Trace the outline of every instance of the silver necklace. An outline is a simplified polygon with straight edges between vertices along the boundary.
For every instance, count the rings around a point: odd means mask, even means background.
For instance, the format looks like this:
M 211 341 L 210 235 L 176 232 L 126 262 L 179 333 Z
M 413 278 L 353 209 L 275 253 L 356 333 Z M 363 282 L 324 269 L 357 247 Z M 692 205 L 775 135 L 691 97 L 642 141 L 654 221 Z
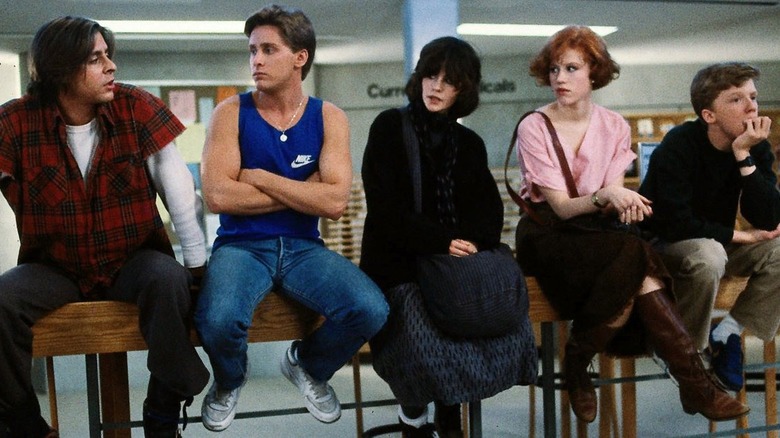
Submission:
M 278 128 L 281 133 L 280 137 L 279 138 L 282 142 L 286 142 L 288 138 L 286 134 L 286 131 L 291 127 L 293 122 L 299 111 L 305 98 L 305 96 L 303 96 L 292 117 L 286 128 L 282 129 Z

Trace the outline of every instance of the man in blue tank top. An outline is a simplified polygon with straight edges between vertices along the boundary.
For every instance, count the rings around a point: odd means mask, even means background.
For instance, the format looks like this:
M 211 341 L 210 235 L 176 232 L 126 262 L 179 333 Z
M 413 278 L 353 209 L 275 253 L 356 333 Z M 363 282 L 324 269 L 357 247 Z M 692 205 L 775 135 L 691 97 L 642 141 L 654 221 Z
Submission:
M 327 424 L 340 419 L 340 404 L 328 381 L 384 324 L 389 308 L 379 288 L 349 260 L 324 247 L 317 228 L 319 217 L 340 218 L 347 206 L 352 180 L 348 121 L 343 111 L 330 103 L 304 95 L 302 84 L 313 62 L 316 40 L 310 20 L 299 10 L 269 5 L 247 19 L 244 32 L 249 38 L 250 67 L 256 90 L 224 100 L 214 109 L 203 154 L 202 171 L 203 195 L 211 212 L 220 213 L 220 225 L 195 314 L 195 323 L 216 378 L 202 404 L 203 426 L 216 432 L 227 428 L 234 417 L 240 391 L 248 376 L 247 332 L 255 307 L 273 288 L 324 315 L 324 325 L 303 339 L 292 343 L 281 361 L 281 372 L 301 391 L 307 408 L 315 418 Z

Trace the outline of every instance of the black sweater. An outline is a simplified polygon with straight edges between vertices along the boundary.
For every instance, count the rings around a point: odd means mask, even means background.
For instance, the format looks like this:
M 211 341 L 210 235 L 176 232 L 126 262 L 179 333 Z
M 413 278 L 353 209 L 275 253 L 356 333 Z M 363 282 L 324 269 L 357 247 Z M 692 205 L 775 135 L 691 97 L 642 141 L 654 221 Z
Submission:
M 496 183 L 487 165 L 487 156 L 483 140 L 471 130 L 458 124 L 455 130 L 458 150 L 453 171 L 455 211 L 458 223 L 455 229 L 446 227 L 436 219 L 435 180 L 425 154 L 421 154 L 422 202 L 422 214 L 415 213 L 411 180 L 402 133 L 401 114 L 396 108 L 379 113 L 371 126 L 362 166 L 362 175 L 367 205 L 367 212 L 362 243 L 360 267 L 384 290 L 400 284 L 415 281 L 415 260 L 417 255 L 441 253 L 446 255 L 451 240 L 457 238 L 473 241 L 481 251 L 498 246 L 503 225 L 503 206 Z
M 694 238 L 712 238 L 725 245 L 731 241 L 738 209 L 746 220 L 755 227 L 766 230 L 773 230 L 780 221 L 780 193 L 777 189 L 777 179 L 772 167 L 774 159 L 770 144 L 764 140 L 753 147 L 750 152 L 756 164 L 756 171 L 745 177 L 741 176 L 733 153 L 718 150 L 709 141 L 705 124 L 700 120 L 687 122 L 672 129 L 651 156 L 648 171 L 639 191 L 651 200 L 654 213 L 646 225 L 663 240 L 670 242 Z

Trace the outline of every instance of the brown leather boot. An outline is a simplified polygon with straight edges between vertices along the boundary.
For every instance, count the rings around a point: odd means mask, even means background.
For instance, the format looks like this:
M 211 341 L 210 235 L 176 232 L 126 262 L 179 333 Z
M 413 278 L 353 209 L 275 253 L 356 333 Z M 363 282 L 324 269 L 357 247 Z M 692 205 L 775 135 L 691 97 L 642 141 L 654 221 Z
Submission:
M 584 332 L 573 332 L 570 337 L 565 347 L 564 366 L 564 381 L 569 397 L 572 410 L 577 418 L 588 423 L 593 422 L 597 413 L 597 396 L 588 371 L 589 366 L 594 356 L 605 349 L 607 344 L 614 336 L 618 329 L 606 325 L 602 325 Z
M 680 398 L 684 411 L 689 414 L 700 413 L 707 418 L 714 421 L 731 420 L 749 413 L 749 407 L 743 404 L 718 387 L 704 368 L 699 355 L 673 303 L 670 302 L 663 290 L 659 290 L 638 296 L 635 300 L 635 307 L 647 330 L 648 337 L 657 354 L 668 363 L 670 373 L 679 383 Z

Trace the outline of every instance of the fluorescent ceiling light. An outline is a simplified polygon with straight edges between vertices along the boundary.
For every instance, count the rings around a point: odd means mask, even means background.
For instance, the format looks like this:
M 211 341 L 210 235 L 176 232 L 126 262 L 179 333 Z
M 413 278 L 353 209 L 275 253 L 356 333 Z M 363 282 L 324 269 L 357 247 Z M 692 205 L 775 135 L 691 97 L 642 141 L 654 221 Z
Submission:
M 462 35 L 508 36 L 530 36 L 549 37 L 566 26 L 563 25 L 535 25 L 513 24 L 494 24 L 472 23 L 464 23 L 457 26 L 457 32 Z M 595 32 L 602 37 L 615 32 L 619 28 L 612 26 L 588 26 Z
M 243 34 L 244 25 L 244 21 L 173 21 L 151 20 L 95 20 L 102 25 L 108 28 L 115 33 L 134 33 L 169 34 L 167 33 L 180 34 Z

